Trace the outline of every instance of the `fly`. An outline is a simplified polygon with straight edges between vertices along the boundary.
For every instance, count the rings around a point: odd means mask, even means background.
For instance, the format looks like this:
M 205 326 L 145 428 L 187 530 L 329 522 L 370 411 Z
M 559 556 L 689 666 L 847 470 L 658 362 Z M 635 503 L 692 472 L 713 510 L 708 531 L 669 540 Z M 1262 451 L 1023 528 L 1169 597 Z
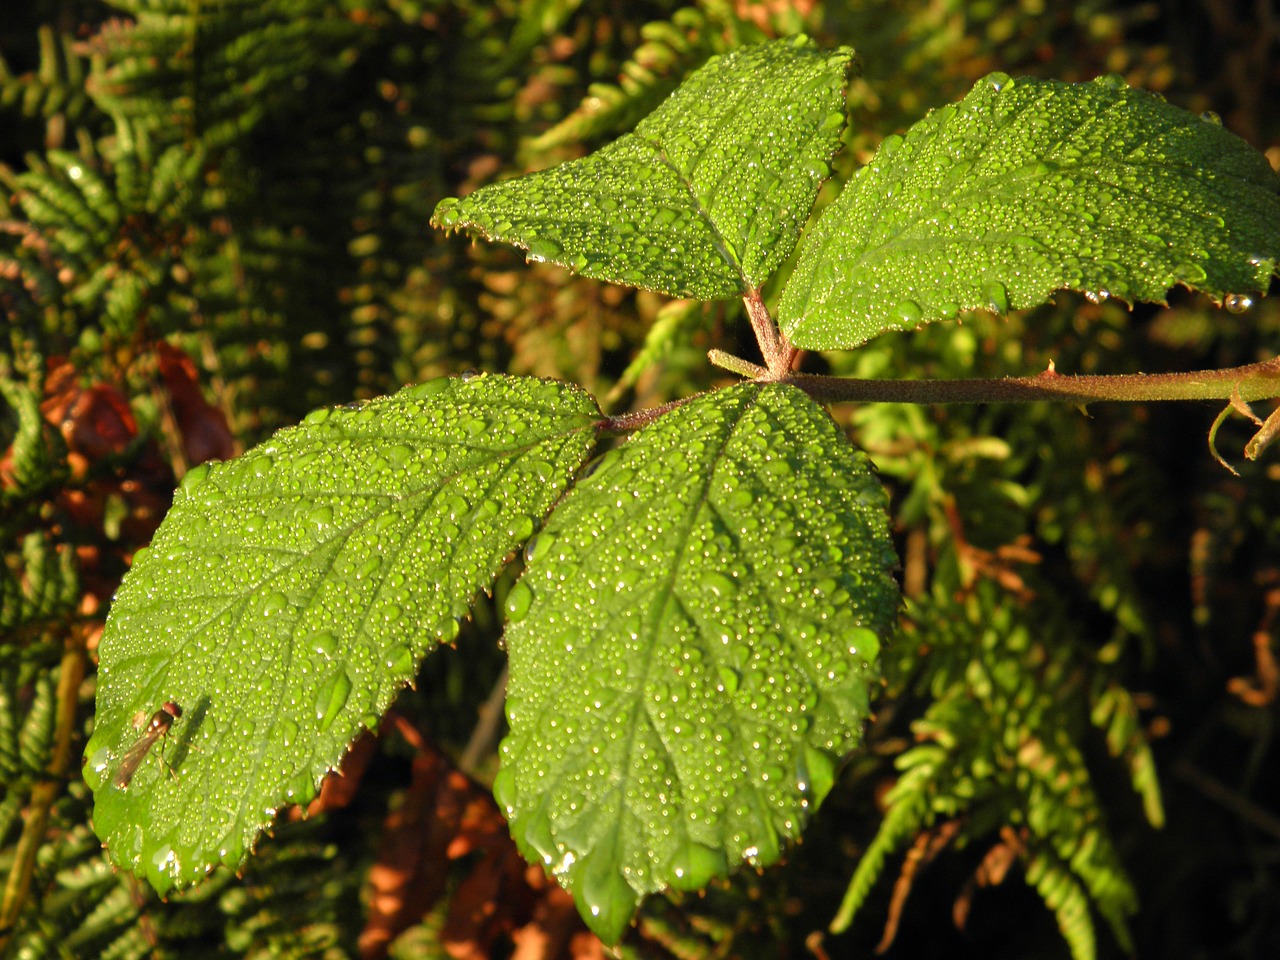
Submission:
M 142 730 L 138 740 L 124 753 L 112 783 L 121 790 L 127 789 L 140 764 L 156 741 L 167 736 L 174 720 L 182 716 L 182 709 L 176 702 L 166 701 L 145 723 L 144 729 L 141 720 L 135 721 L 134 725 Z

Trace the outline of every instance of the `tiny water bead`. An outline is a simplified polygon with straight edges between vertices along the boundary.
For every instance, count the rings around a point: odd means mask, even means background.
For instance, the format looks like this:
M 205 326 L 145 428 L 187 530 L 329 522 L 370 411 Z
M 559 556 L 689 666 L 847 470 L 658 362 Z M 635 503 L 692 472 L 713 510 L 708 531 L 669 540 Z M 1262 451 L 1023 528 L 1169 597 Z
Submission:
M 1225 309 L 1234 314 L 1240 314 L 1249 310 L 1253 305 L 1253 298 L 1249 295 L 1230 293 L 1223 298 L 1223 305 Z

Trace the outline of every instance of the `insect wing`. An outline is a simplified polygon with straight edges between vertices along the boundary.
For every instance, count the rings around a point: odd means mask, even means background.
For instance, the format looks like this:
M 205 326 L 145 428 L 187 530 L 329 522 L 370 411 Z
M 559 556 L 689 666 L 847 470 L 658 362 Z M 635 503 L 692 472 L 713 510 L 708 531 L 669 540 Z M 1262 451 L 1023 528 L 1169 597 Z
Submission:
M 175 718 L 180 717 L 182 712 L 176 703 L 167 702 L 153 714 L 139 738 L 123 755 L 112 781 L 118 789 L 127 789 L 136 771 L 156 740 L 167 734 Z

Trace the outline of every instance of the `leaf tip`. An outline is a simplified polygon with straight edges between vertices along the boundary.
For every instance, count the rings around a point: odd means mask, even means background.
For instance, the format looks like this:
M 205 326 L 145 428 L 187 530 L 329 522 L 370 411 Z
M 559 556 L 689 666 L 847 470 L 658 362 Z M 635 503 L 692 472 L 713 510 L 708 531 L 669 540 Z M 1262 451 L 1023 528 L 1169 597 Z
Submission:
M 448 197 L 441 200 L 436 207 L 430 220 L 431 225 L 444 230 L 449 230 L 458 226 L 460 221 L 460 213 L 459 208 L 461 200 L 455 197 Z
M 582 873 L 573 893 L 580 913 L 588 927 L 606 944 L 612 945 L 621 941 L 632 921 L 640 898 L 618 868 L 614 859 L 602 850 L 587 855 L 580 866 Z

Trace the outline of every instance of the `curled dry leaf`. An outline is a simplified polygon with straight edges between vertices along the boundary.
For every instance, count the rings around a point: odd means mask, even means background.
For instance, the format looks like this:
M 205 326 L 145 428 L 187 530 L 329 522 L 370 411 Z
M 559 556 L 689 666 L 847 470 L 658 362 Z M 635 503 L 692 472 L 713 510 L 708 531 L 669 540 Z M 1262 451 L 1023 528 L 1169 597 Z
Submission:
M 161 378 L 168 394 L 175 424 L 181 436 L 182 447 L 187 463 L 193 466 L 211 459 L 230 459 L 240 452 L 228 425 L 226 415 L 207 401 L 200 388 L 200 378 L 194 362 L 187 353 L 163 341 L 156 343 L 156 354 Z
M 75 367 L 63 358 L 49 362 L 40 409 L 45 420 L 61 434 L 66 445 L 66 461 L 74 482 L 63 487 L 58 494 L 58 506 L 84 533 L 75 538 L 82 542 L 77 551 L 87 602 L 82 603 L 82 612 L 89 615 L 105 607 L 117 588 L 124 557 L 149 540 L 169 505 L 174 476 L 151 442 L 131 455 L 124 472 L 94 469 L 102 460 L 124 456 L 137 441 L 138 427 L 125 394 L 110 383 L 84 383 Z M 107 543 L 120 558 L 110 559 L 102 555 Z
M 359 941 L 361 957 L 368 960 L 384 957 L 394 939 L 439 903 L 452 886 L 442 938 L 448 954 L 457 960 L 482 960 L 493 955 L 496 944 L 505 939 L 515 946 L 514 956 L 527 960 L 561 957 L 603 957 L 599 941 L 585 931 L 568 894 L 520 856 L 489 793 L 451 766 L 436 749 L 422 743 L 413 764 L 412 780 L 400 806 L 387 817 L 378 860 L 370 873 L 370 915 Z

